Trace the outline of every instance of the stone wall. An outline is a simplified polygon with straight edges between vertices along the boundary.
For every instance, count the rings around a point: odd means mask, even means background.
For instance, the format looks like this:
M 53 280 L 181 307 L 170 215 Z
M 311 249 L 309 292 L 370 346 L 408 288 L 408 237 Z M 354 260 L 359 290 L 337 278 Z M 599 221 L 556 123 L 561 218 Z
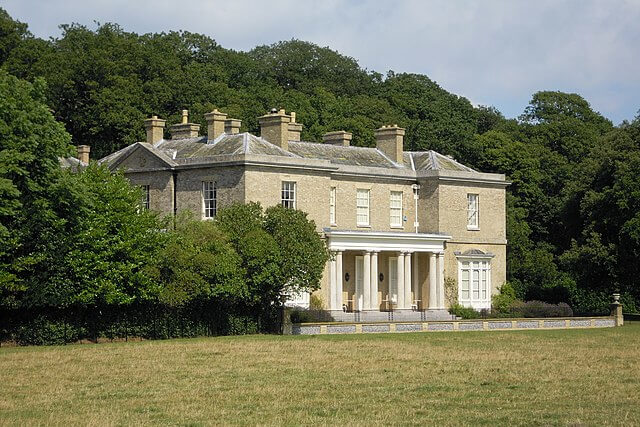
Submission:
M 619 326 L 614 317 L 606 317 L 552 318 L 492 319 L 482 320 L 463 320 L 420 322 L 388 322 L 364 323 L 316 323 L 294 324 L 292 328 L 292 335 L 341 334 L 349 333 L 422 332 L 449 331 L 490 331 L 523 330 L 577 329 L 594 328 L 603 328 Z

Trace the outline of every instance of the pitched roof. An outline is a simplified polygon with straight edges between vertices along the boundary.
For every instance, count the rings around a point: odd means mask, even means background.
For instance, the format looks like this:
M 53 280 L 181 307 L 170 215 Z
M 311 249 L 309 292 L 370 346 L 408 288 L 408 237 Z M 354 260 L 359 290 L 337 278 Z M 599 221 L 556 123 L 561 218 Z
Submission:
M 400 170 L 419 171 L 439 170 L 472 172 L 476 171 L 448 157 L 434 151 L 404 152 L 402 163 L 396 163 L 378 149 L 370 147 L 343 146 L 303 141 L 289 141 L 287 151 L 261 138 L 246 132 L 238 134 L 223 134 L 214 140 L 207 140 L 206 136 L 174 140 L 162 140 L 155 144 L 135 143 L 100 160 L 100 162 L 115 167 L 138 147 L 142 147 L 154 153 L 169 165 L 188 164 L 197 164 L 220 161 L 221 156 L 252 155 L 283 157 L 314 160 L 323 160 L 336 165 L 360 166 Z

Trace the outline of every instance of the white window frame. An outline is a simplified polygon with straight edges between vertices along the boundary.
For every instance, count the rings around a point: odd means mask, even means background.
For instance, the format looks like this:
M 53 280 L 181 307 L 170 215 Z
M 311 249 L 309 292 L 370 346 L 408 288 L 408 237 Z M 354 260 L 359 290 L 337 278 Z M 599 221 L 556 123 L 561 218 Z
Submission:
M 330 189 L 329 214 L 329 219 L 330 225 L 334 226 L 337 224 L 336 221 L 336 201 L 337 191 L 336 187 L 331 187 Z
M 491 309 L 492 288 L 491 281 L 491 257 L 481 256 L 483 257 L 458 257 L 458 300 L 460 304 L 466 307 L 471 307 L 475 309 Z
M 356 196 L 356 225 L 360 227 L 370 227 L 370 189 L 366 189 L 358 188 Z
M 395 228 L 403 228 L 403 191 L 390 191 L 390 227 Z
M 475 193 L 467 193 L 467 230 L 479 230 L 479 194 Z
M 282 181 L 281 190 L 281 203 L 283 207 L 287 208 L 296 209 L 296 201 L 297 183 L 294 181 Z
M 142 185 L 140 186 L 142 189 L 143 193 L 141 201 L 141 208 L 145 210 L 149 210 L 150 206 L 150 185 Z
M 202 181 L 202 215 L 203 219 L 212 219 L 216 216 L 217 212 L 217 189 L 215 181 Z

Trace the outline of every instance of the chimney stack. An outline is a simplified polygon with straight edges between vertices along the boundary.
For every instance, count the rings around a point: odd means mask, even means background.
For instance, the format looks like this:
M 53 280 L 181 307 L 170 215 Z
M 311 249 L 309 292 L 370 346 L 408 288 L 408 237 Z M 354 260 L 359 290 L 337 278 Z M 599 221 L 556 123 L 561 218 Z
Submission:
M 337 131 L 325 133 L 323 136 L 323 143 L 328 144 L 339 146 L 343 146 L 345 147 L 350 146 L 350 142 L 352 139 L 352 133 L 343 130 L 341 131 Z
M 195 123 L 188 123 L 188 110 L 182 110 L 182 120 L 180 124 L 175 124 L 171 126 L 170 131 L 172 140 L 179 139 L 194 138 L 199 136 L 200 125 Z
M 403 138 L 405 134 L 405 129 L 401 128 L 394 124 L 395 125 L 383 126 L 375 131 L 376 144 L 376 148 L 385 154 L 393 161 L 397 163 L 403 163 Z
M 220 112 L 215 108 L 213 111 L 204 115 L 207 122 L 208 134 L 208 140 L 215 140 L 219 136 L 225 132 L 225 123 L 227 118 L 227 114 Z
M 241 124 L 241 120 L 237 119 L 228 119 L 226 120 L 225 121 L 224 132 L 228 134 L 238 134 L 240 131 Z
M 271 112 L 258 118 L 261 129 L 261 137 L 265 139 L 269 142 L 285 150 L 288 150 L 289 132 L 289 125 L 291 117 L 285 113 L 284 109 L 277 110 L 273 109 Z
M 89 164 L 89 162 L 90 146 L 86 145 L 79 145 L 77 148 L 78 156 L 78 160 L 79 160 L 85 164 Z
M 296 123 L 296 113 L 291 111 L 290 116 L 291 118 L 288 127 L 288 137 L 290 141 L 300 141 L 301 137 L 301 134 L 303 126 L 301 123 Z
M 150 118 L 145 120 L 144 123 L 146 131 L 146 142 L 150 144 L 154 144 L 160 141 L 164 138 L 164 129 L 166 120 L 160 119 L 155 115 Z

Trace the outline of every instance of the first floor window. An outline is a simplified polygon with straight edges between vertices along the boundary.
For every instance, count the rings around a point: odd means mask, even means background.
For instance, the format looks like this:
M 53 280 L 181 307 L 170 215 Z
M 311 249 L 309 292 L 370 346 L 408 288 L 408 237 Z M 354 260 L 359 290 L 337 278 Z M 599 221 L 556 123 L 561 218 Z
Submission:
M 289 181 L 282 181 L 282 191 L 281 202 L 283 207 L 287 208 L 296 209 L 296 183 Z
M 402 227 L 402 199 L 403 193 L 400 191 L 391 191 L 390 196 L 390 225 L 393 227 Z
M 369 219 L 370 189 L 357 189 L 357 226 L 369 226 Z
M 203 210 L 203 218 L 214 218 L 216 214 L 217 206 L 217 198 L 215 182 L 211 181 L 203 181 L 202 184 Z
M 142 193 L 141 207 L 146 210 L 148 210 L 150 206 L 150 186 L 148 185 L 143 185 L 141 186 L 142 190 L 143 194 Z
M 460 281 L 459 298 L 461 303 L 473 306 L 479 303 L 487 303 L 490 299 L 490 262 L 486 260 L 464 260 L 459 262 L 460 268 Z
M 467 229 L 479 229 L 479 194 L 467 194 Z
M 336 224 L 336 187 L 331 187 L 330 190 L 329 213 L 330 219 L 330 225 L 332 225 Z

